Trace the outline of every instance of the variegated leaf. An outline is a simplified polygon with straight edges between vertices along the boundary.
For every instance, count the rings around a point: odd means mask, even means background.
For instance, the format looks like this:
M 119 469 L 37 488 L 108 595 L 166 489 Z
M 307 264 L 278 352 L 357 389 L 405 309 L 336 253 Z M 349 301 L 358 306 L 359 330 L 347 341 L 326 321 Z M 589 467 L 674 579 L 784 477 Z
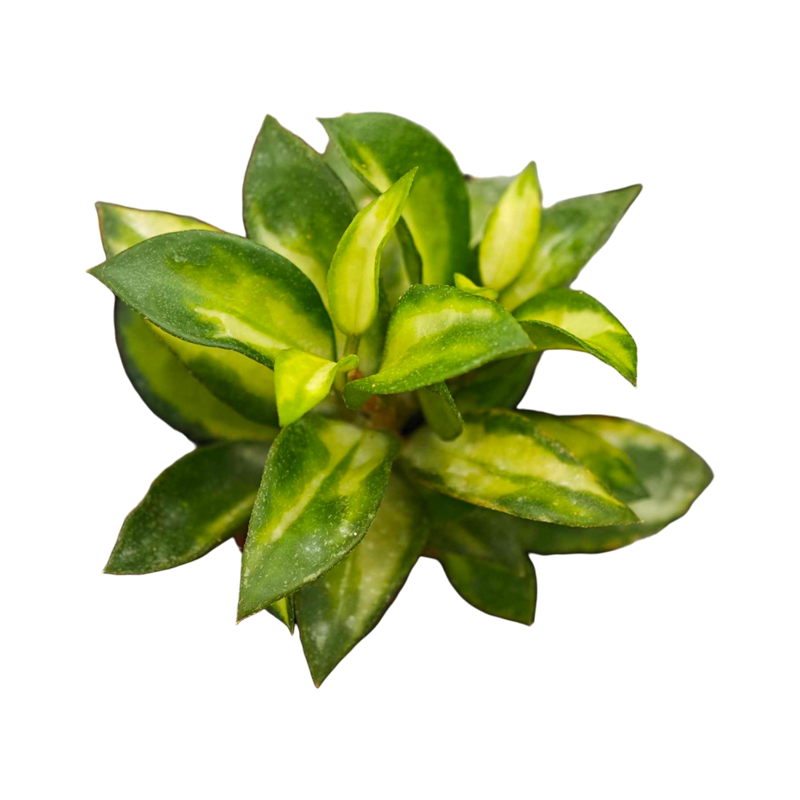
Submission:
M 271 367 L 278 352 L 292 346 L 331 360 L 335 357 L 333 330 L 326 310 L 312 282 L 289 261 L 259 244 L 232 235 L 208 231 L 187 231 L 168 234 L 148 240 L 120 253 L 90 271 L 127 304 L 169 333 L 196 344 L 235 350 Z
M 324 400 L 330 392 L 337 374 L 355 369 L 359 363 L 359 358 L 355 355 L 346 356 L 337 363 L 294 349 L 286 349 L 277 354 L 275 365 L 275 384 L 279 419 L 282 426 L 290 425 Z
M 479 416 L 466 417 L 464 432 L 452 442 L 445 442 L 428 428 L 421 428 L 412 435 L 403 450 L 404 463 L 416 480 L 440 492 L 474 504 L 526 518 L 582 527 L 624 524 L 637 521 L 635 514 L 609 491 L 587 468 L 556 443 L 540 434 L 533 422 L 522 415 L 510 411 L 496 410 Z
M 374 375 L 349 383 L 345 390 L 345 400 L 351 408 L 359 408 L 372 394 L 392 394 L 413 390 L 455 377 L 495 359 L 511 356 L 530 349 L 528 337 L 516 321 L 497 303 L 463 292 L 453 287 L 416 285 L 410 288 L 397 305 L 390 320 L 381 370 Z
M 498 291 L 494 289 L 478 285 L 467 276 L 457 272 L 454 277 L 455 286 L 462 291 L 491 300 L 496 301 L 499 295 Z
M 463 177 L 451 153 L 429 131 L 410 121 L 394 115 L 381 113 L 347 114 L 338 118 L 321 120 L 328 134 L 349 165 L 368 185 L 382 193 L 414 167 L 420 167 L 403 215 L 422 261 L 422 281 L 427 284 L 450 283 L 454 272 L 463 272 L 468 256 L 469 234 L 469 202 Z
M 450 387 L 455 401 L 462 414 L 478 412 L 496 408 L 516 408 L 525 395 L 541 357 L 541 353 L 528 353 L 487 364 L 452 381 Z
M 283 127 L 272 116 L 267 116 L 255 143 L 245 177 L 243 194 L 245 227 L 250 238 L 284 256 L 301 269 L 312 281 L 323 299 L 327 299 L 326 275 L 337 245 L 357 210 L 345 187 L 319 154 L 299 138 Z
M 640 184 L 623 189 L 566 200 L 544 210 L 538 239 L 535 247 L 519 276 L 501 295 L 501 301 L 506 308 L 513 310 L 533 296 L 550 288 L 568 286 L 591 258 L 608 240 L 616 226 L 641 190 Z
M 310 414 L 282 430 L 271 449 L 251 520 L 243 557 L 238 616 L 240 620 L 291 594 L 335 565 L 357 545 L 374 519 L 388 480 L 391 465 L 400 444 L 393 435 Z
M 203 447 L 188 454 L 168 468 L 155 480 L 146 496 L 126 519 L 104 572 L 115 574 L 145 574 L 178 566 L 197 559 L 233 536 L 249 520 L 270 445 L 265 444 L 230 442 Z
M 446 384 L 442 382 L 425 387 L 417 391 L 417 397 L 428 425 L 443 440 L 450 441 L 458 437 L 463 430 L 463 420 L 456 404 Z
M 585 351 L 613 367 L 635 386 L 637 371 L 637 348 L 634 340 L 618 319 L 606 308 L 591 296 L 579 291 L 560 288 L 546 291 L 536 295 L 515 310 L 514 315 L 526 331 L 535 350 L 539 351 L 561 349 Z
M 479 268 L 483 285 L 498 290 L 504 289 L 518 276 L 530 256 L 539 234 L 542 196 L 535 163 L 531 163 L 506 189 L 486 222 L 484 234 L 479 246 Z
M 427 540 L 429 527 L 424 507 L 416 493 L 403 478 L 393 472 L 374 521 L 361 542 L 344 560 L 313 582 L 299 590 L 296 595 L 297 618 L 304 650 L 315 683 L 318 687 L 351 649 L 376 626 L 401 589 Z
M 416 169 L 413 169 L 357 214 L 339 242 L 327 276 L 329 304 L 332 318 L 340 331 L 350 336 L 359 336 L 370 328 L 378 315 L 381 259 L 382 251 L 399 219 L 413 182 Z
M 470 206 L 471 232 L 470 246 L 477 249 L 483 237 L 486 224 L 489 217 L 507 188 L 514 180 L 514 176 L 504 176 L 485 178 L 478 178 L 471 176 L 465 176 Z

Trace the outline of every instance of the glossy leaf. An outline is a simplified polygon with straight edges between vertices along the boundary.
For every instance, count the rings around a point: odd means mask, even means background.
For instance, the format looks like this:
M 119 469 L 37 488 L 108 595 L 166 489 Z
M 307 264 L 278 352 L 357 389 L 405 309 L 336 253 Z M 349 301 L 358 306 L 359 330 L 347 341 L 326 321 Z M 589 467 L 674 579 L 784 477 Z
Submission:
M 197 559 L 234 535 L 249 518 L 256 497 L 269 447 L 263 444 L 233 442 L 217 444 L 198 449 L 180 459 L 157 478 L 144 499 L 126 519 L 105 570 L 114 574 L 143 574 L 171 568 Z
M 399 592 L 421 552 L 428 537 L 429 525 L 421 500 L 407 482 L 395 473 L 391 477 L 376 517 L 360 544 L 340 563 L 313 582 L 299 590 L 296 595 L 297 617 L 304 650 L 315 684 L 319 686 L 335 667 L 363 637 L 374 628 Z
M 572 282 L 595 253 L 603 246 L 641 190 L 640 184 L 623 189 L 575 198 L 557 203 L 543 212 L 540 231 L 535 248 L 516 280 L 501 295 L 501 302 L 512 311 L 533 296 L 550 288 L 567 286 Z
M 525 518 L 583 527 L 622 524 L 638 521 L 636 517 L 624 503 L 612 495 L 593 474 L 562 447 L 540 434 L 533 422 L 522 415 L 510 411 L 496 410 L 482 415 L 465 418 L 464 432 L 452 442 L 444 442 L 427 427 L 413 433 L 403 450 L 404 463 L 416 480 L 440 492 L 465 501 Z
M 310 414 L 282 430 L 270 451 L 251 521 L 243 557 L 238 618 L 243 619 L 310 582 L 339 562 L 358 544 L 374 519 L 388 480 L 390 468 L 400 443 L 393 435 Z
M 539 351 L 561 349 L 585 351 L 613 367 L 635 386 L 637 370 L 637 348 L 634 340 L 618 319 L 606 308 L 591 296 L 579 291 L 568 289 L 551 289 L 533 297 L 515 311 L 514 315 L 526 331 L 535 350 Z
M 471 232 L 470 247 L 477 248 L 483 237 L 485 227 L 489 217 L 507 188 L 514 180 L 514 176 L 504 176 L 485 178 L 478 178 L 471 176 L 465 176 L 470 206 Z
M 422 281 L 428 284 L 451 283 L 454 272 L 463 272 L 468 257 L 469 233 L 469 202 L 463 177 L 452 155 L 434 135 L 415 123 L 394 115 L 381 113 L 347 114 L 338 118 L 321 120 L 328 134 L 352 169 L 370 186 L 383 193 L 396 181 L 416 166 L 419 170 L 403 214 L 422 262 Z
M 456 403 L 462 414 L 482 411 L 494 408 L 516 408 L 525 395 L 541 357 L 541 353 L 527 353 L 522 355 L 486 364 L 454 381 L 451 390 Z
M 284 256 L 303 271 L 312 281 L 323 299 L 327 298 L 326 275 L 337 245 L 357 210 L 345 187 L 321 156 L 303 141 L 282 126 L 272 116 L 267 116 L 255 143 L 245 177 L 243 194 L 245 227 L 250 238 Z
M 275 381 L 278 415 L 282 426 L 290 425 L 316 406 L 326 398 L 330 392 L 337 374 L 355 369 L 359 363 L 359 358 L 355 355 L 346 356 L 337 363 L 294 349 L 286 349 L 277 354 L 275 365 Z
M 336 249 L 327 277 L 329 304 L 332 318 L 340 331 L 348 335 L 360 336 L 372 325 L 378 315 L 381 260 L 382 251 L 399 219 L 413 182 L 416 168 L 404 176 L 365 208 L 360 211 L 345 232 Z
M 117 343 L 123 365 L 130 381 L 152 412 L 196 443 L 205 443 L 220 439 L 272 441 L 278 433 L 277 427 L 259 424 L 243 416 L 212 394 L 185 366 L 166 343 L 160 331 L 123 303 L 117 299 L 114 312 Z
M 454 277 L 454 282 L 456 287 L 461 290 L 471 294 L 495 301 L 498 299 L 499 293 L 497 290 L 478 285 L 467 276 L 457 272 Z
M 420 403 L 425 419 L 430 428 L 443 440 L 450 441 L 458 437 L 463 430 L 463 420 L 456 404 L 446 384 L 438 383 L 418 390 L 417 398 Z
M 234 350 L 271 367 L 278 352 L 289 347 L 302 349 L 324 358 L 334 359 L 335 347 L 332 327 L 326 310 L 311 281 L 285 258 L 253 242 L 232 235 L 206 231 L 188 231 L 163 235 L 143 242 L 117 255 L 90 271 L 128 305 L 174 336 L 199 344 Z
M 345 400 L 351 408 L 359 407 L 373 394 L 391 394 L 413 390 L 446 380 L 469 371 L 489 361 L 517 354 L 530 348 L 528 337 L 512 316 L 496 303 L 461 291 L 453 287 L 415 285 L 408 290 L 396 307 L 389 324 L 381 369 L 375 375 L 349 383 L 345 390 Z
M 536 166 L 532 161 L 506 189 L 486 222 L 484 234 L 479 246 L 479 268 L 483 285 L 498 290 L 504 289 L 518 276 L 530 256 L 539 234 L 542 198 Z

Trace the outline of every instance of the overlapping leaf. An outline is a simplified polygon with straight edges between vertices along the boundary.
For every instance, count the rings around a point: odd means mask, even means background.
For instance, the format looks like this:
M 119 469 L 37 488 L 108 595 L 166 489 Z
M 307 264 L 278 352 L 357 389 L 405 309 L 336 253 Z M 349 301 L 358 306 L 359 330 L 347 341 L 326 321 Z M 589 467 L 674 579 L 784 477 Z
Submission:
M 465 176 L 470 206 L 471 234 L 470 247 L 477 248 L 483 237 L 486 224 L 489 217 L 507 188 L 514 180 L 514 176 L 504 176 L 485 178 L 477 178 L 473 176 Z
M 468 258 L 469 232 L 469 202 L 463 177 L 452 155 L 434 135 L 415 123 L 394 115 L 381 113 L 347 114 L 338 118 L 321 120 L 329 136 L 349 165 L 369 185 L 382 193 L 414 167 L 420 168 L 403 215 L 422 260 L 422 281 L 428 284 L 451 283 L 454 272 L 463 272 Z
M 582 464 L 565 449 L 540 433 L 532 420 L 511 411 L 496 410 L 482 415 L 465 417 L 464 433 L 452 442 L 444 442 L 426 427 L 414 433 L 403 449 L 404 462 L 416 480 L 438 491 L 474 504 L 526 518 L 583 527 L 626 524 L 637 519 L 631 510 L 617 498 Z
M 462 414 L 483 411 L 493 408 L 515 408 L 522 400 L 530 384 L 541 357 L 541 352 L 533 352 L 490 363 L 468 373 L 452 382 L 451 389 L 455 401 Z
M 456 404 L 446 384 L 438 383 L 418 390 L 417 397 L 428 425 L 441 438 L 446 441 L 450 441 L 458 437 L 463 430 L 463 420 Z
M 428 536 L 428 521 L 421 501 L 406 481 L 394 473 L 391 477 L 376 517 L 360 544 L 342 561 L 316 580 L 299 590 L 295 596 L 298 622 L 304 650 L 315 683 L 318 687 L 333 669 L 357 643 L 373 629 L 397 595 L 420 554 Z
M 145 497 L 126 519 L 105 570 L 114 574 L 143 574 L 171 568 L 197 559 L 234 535 L 248 520 L 256 497 L 269 447 L 265 444 L 231 442 L 217 444 L 198 449 L 178 460 L 156 479 Z
M 499 293 L 496 289 L 490 288 L 477 284 L 467 276 L 457 272 L 454 277 L 454 282 L 456 287 L 461 290 L 494 301 L 498 299 Z
M 240 620 L 295 591 L 335 565 L 357 545 L 374 519 L 388 480 L 390 467 L 400 444 L 393 435 L 310 414 L 283 430 L 271 448 L 251 521 L 243 557 L 238 616 Z
M 591 296 L 576 290 L 559 288 L 548 290 L 536 295 L 515 310 L 514 315 L 526 331 L 535 350 L 569 349 L 587 352 L 613 367 L 634 385 L 636 384 L 637 362 L 637 348 L 634 340 L 616 317 L 606 308 Z
M 495 359 L 514 355 L 530 349 L 528 337 L 512 316 L 496 303 L 461 291 L 453 287 L 416 285 L 407 291 L 396 307 L 390 321 L 381 369 L 375 375 L 349 383 L 345 390 L 345 399 L 350 407 L 359 407 L 373 394 L 391 394 L 413 390 L 455 377 Z

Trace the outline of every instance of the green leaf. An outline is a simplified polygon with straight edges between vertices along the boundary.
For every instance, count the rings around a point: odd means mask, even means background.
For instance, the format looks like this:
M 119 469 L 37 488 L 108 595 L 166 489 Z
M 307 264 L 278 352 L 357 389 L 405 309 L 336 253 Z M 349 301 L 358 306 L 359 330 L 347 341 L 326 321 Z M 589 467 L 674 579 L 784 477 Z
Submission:
M 245 227 L 249 237 L 287 258 L 311 279 L 324 301 L 327 297 L 326 274 L 337 245 L 357 210 L 344 185 L 319 154 L 303 141 L 284 128 L 272 116 L 267 116 L 255 143 L 245 177 L 243 194 Z
M 229 441 L 201 448 L 178 460 L 156 479 L 145 497 L 126 519 L 104 572 L 115 574 L 145 574 L 178 566 L 199 558 L 231 537 L 246 523 L 251 513 L 270 445 Z
M 531 162 L 507 188 L 487 220 L 483 237 L 479 247 L 479 267 L 483 285 L 497 290 L 503 290 L 518 276 L 530 256 L 539 234 L 542 196 L 535 163 Z
M 530 342 L 519 324 L 497 303 L 461 291 L 453 287 L 416 285 L 410 288 L 398 303 L 390 320 L 381 370 L 374 375 L 349 383 L 345 390 L 345 400 L 351 408 L 358 408 L 373 394 L 393 394 L 417 389 L 460 375 L 492 360 L 517 354 L 530 349 Z
M 275 365 L 275 382 L 277 398 L 277 408 L 281 426 L 290 425 L 327 398 L 337 374 L 355 369 L 359 363 L 359 358 L 355 355 L 346 356 L 337 363 L 294 349 L 286 349 L 277 354 Z
M 456 404 L 446 384 L 442 382 L 418 390 L 417 394 L 426 422 L 442 440 L 450 441 L 458 437 L 463 430 L 463 420 Z
M 523 399 L 532 380 L 536 368 L 541 357 L 541 353 L 528 353 L 487 364 L 457 379 L 450 387 L 457 405 L 462 414 L 471 413 L 497 408 L 515 408 Z
M 489 217 L 505 191 L 514 180 L 514 176 L 508 177 L 504 176 L 485 178 L 478 178 L 466 175 L 465 180 L 469 197 L 471 226 L 471 236 L 470 247 L 477 248 L 483 237 L 485 227 Z
M 340 331 L 348 335 L 360 336 L 372 325 L 378 315 L 381 260 L 382 251 L 399 219 L 413 182 L 416 169 L 413 169 L 365 208 L 360 211 L 345 232 L 336 249 L 327 278 L 329 302 L 332 318 Z
M 243 619 L 307 584 L 335 565 L 357 545 L 374 519 L 388 480 L 391 465 L 400 444 L 393 435 L 310 414 L 282 430 L 270 451 L 251 521 L 243 557 L 238 618 Z
M 127 304 L 169 333 L 196 344 L 235 350 L 271 367 L 278 352 L 292 346 L 331 360 L 335 357 L 333 330 L 326 310 L 311 281 L 285 258 L 253 242 L 232 235 L 208 231 L 188 231 L 157 236 L 122 252 L 89 271 Z
M 544 210 L 537 244 L 519 276 L 501 295 L 501 301 L 506 308 L 513 310 L 534 295 L 551 288 L 569 285 L 592 257 L 607 241 L 617 225 L 641 190 L 640 184 L 623 189 L 566 200 Z
M 429 526 L 425 510 L 415 491 L 397 474 L 393 473 L 374 521 L 361 542 L 344 560 L 313 582 L 299 590 L 295 597 L 302 644 L 315 683 L 318 687 L 335 667 L 378 623 L 401 589 L 418 558 L 427 539 Z
M 510 411 L 496 410 L 479 416 L 465 417 L 464 433 L 452 442 L 443 442 L 430 428 L 421 428 L 412 435 L 403 450 L 403 459 L 412 477 L 430 488 L 465 501 L 525 518 L 582 527 L 622 524 L 638 521 L 633 512 L 609 492 L 587 468 L 556 443 L 540 434 L 535 424 L 524 416 Z
M 551 289 L 531 298 L 515 311 L 514 315 L 528 334 L 534 348 L 538 351 L 564 349 L 583 351 L 593 355 L 614 368 L 635 386 L 637 371 L 637 348 L 634 340 L 617 318 L 606 308 L 591 296 L 579 291 L 568 289 Z
M 420 167 L 403 214 L 422 262 L 422 281 L 427 284 L 451 283 L 454 272 L 463 272 L 468 258 L 469 232 L 469 202 L 463 177 L 452 155 L 437 138 L 421 126 L 395 115 L 380 113 L 365 113 L 320 120 L 330 137 L 352 169 L 371 187 L 384 193 L 390 186 L 413 168 Z
M 164 340 L 160 331 L 123 303 L 117 299 L 114 311 L 117 343 L 123 365 L 130 381 L 152 412 L 196 443 L 205 443 L 220 439 L 272 441 L 278 433 L 277 427 L 262 425 L 244 417 L 209 391 L 183 364 Z
M 467 276 L 457 272 L 454 277 L 454 282 L 456 287 L 461 290 L 471 294 L 495 301 L 498 299 L 499 293 L 497 290 L 478 285 Z

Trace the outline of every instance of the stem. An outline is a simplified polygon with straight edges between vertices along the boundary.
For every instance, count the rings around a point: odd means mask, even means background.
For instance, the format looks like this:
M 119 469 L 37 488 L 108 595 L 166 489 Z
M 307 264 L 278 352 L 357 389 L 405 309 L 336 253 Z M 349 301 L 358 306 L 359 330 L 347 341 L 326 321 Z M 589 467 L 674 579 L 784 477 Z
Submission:
M 340 358 L 357 353 L 360 336 L 357 334 L 348 334 Z M 335 387 L 339 392 L 343 392 L 348 379 L 348 373 L 343 371 L 338 373 L 334 382 Z

